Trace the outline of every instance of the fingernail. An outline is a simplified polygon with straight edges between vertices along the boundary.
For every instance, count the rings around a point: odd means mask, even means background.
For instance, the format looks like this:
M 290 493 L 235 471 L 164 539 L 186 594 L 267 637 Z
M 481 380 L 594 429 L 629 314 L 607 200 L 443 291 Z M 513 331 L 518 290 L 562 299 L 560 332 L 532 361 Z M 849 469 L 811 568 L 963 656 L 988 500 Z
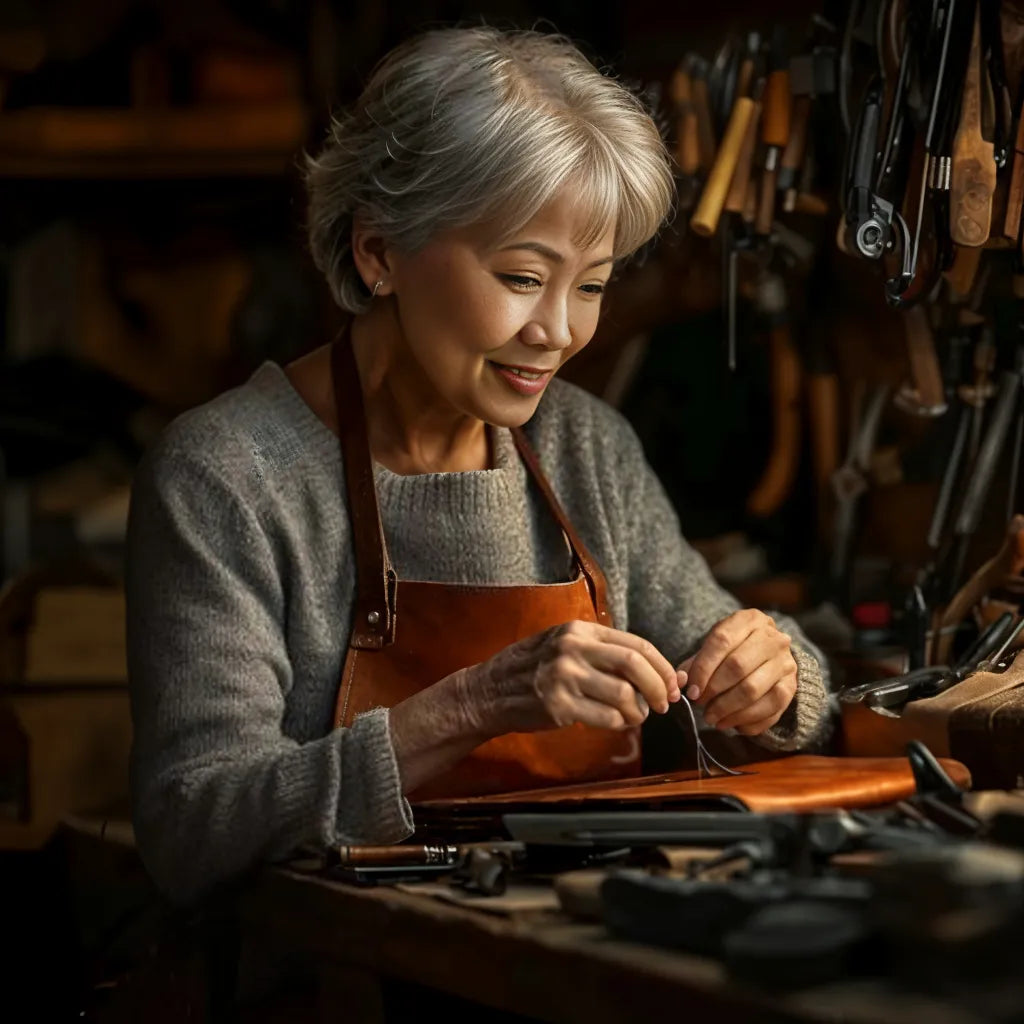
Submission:
M 691 685 L 687 690 L 687 695 L 690 700 L 695 700 L 699 698 L 701 694 L 699 687 L 695 685 Z
M 704 720 L 706 725 L 712 728 L 715 727 L 718 720 L 716 716 L 708 716 L 706 715 Z
M 669 700 L 674 703 L 679 701 L 682 695 L 678 687 L 674 687 L 669 693 Z

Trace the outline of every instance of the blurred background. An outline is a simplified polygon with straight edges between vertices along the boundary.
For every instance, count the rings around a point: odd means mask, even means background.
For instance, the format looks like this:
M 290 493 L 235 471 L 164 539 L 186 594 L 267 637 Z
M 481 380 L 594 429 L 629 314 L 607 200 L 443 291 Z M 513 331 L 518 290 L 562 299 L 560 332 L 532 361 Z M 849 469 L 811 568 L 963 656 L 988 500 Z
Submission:
M 730 108 L 720 80 L 756 32 L 789 56 L 836 53 L 847 27 L 847 5 L 807 0 L 680 5 L 655 2 L 342 3 L 337 0 L 1 0 L 0 5 L 0 806 L 0 850 L 7 906 L 21 921 L 21 954 L 6 962 L 42 1009 L 28 1020 L 89 1012 L 146 937 L 146 884 L 131 861 L 90 860 L 88 843 L 68 847 L 63 829 L 116 841 L 125 816 L 130 735 L 124 663 L 122 548 L 133 468 L 144 448 L 175 415 L 246 379 L 265 359 L 284 363 L 332 338 L 342 321 L 307 256 L 301 155 L 317 149 L 333 106 L 353 99 L 378 57 L 415 30 L 460 22 L 557 29 L 644 93 L 679 161 L 680 214 L 648 251 L 615 275 L 599 334 L 564 374 L 621 409 L 634 425 L 691 538 L 722 582 L 749 603 L 795 613 L 826 651 L 838 681 L 848 679 L 868 648 L 876 659 L 905 657 L 906 589 L 935 555 L 928 529 L 949 452 L 949 423 L 891 403 L 912 372 L 904 317 L 886 304 L 876 267 L 851 255 L 837 239 L 847 135 L 828 72 L 804 87 L 806 144 L 775 224 L 753 245 L 742 209 L 703 236 L 687 224 L 711 156 L 682 145 L 700 82 L 715 136 L 721 137 Z M 1003 535 L 1018 479 L 998 473 L 977 529 L 968 538 L 961 574 L 991 554 Z

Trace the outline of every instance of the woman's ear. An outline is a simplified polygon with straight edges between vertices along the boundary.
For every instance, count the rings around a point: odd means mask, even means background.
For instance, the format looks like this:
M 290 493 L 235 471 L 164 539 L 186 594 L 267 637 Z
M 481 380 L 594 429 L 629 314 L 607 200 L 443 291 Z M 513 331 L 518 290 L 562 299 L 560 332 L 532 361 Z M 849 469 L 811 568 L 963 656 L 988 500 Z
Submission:
M 357 219 L 352 228 L 352 248 L 353 260 L 367 290 L 374 295 L 388 294 L 391 290 L 391 274 L 389 248 L 383 236 L 369 228 Z

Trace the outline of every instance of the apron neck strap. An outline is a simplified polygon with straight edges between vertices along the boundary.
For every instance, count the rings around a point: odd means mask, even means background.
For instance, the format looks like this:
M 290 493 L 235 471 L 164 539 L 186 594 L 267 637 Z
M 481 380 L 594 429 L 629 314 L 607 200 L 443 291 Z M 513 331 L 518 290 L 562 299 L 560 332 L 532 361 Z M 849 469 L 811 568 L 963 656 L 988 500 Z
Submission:
M 363 396 L 348 326 L 333 345 L 331 356 L 334 395 L 355 551 L 357 596 L 350 643 L 354 648 L 379 649 L 394 641 L 397 577 L 388 557 L 377 496 L 367 431 Z
M 607 586 L 604 574 L 577 533 L 553 491 L 534 450 L 528 441 L 522 428 L 516 427 L 511 432 L 518 451 L 550 511 L 565 535 L 579 568 L 585 579 L 589 590 L 598 622 L 610 626 L 612 621 L 607 608 Z
M 333 386 L 356 558 L 357 599 L 350 645 L 358 648 L 379 649 L 393 641 L 395 632 L 397 576 L 388 557 L 371 459 L 363 397 L 349 331 L 348 327 L 334 343 L 331 355 Z M 518 452 L 550 511 L 567 538 L 574 558 L 587 584 L 598 622 L 610 626 L 612 620 L 607 609 L 607 584 L 603 573 L 576 532 L 555 495 L 541 467 L 537 456 L 520 427 L 510 430 Z

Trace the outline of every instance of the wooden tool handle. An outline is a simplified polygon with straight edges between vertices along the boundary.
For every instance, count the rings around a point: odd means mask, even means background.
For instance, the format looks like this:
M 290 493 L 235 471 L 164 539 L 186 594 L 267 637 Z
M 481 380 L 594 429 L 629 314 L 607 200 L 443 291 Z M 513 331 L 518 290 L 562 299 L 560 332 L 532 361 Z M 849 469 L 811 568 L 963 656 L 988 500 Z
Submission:
M 781 159 L 780 168 L 785 171 L 795 172 L 802 166 L 805 155 L 811 105 L 811 98 L 805 95 L 793 96 L 789 136 Z
M 776 70 L 769 73 L 766 81 L 763 99 L 762 140 L 767 146 L 786 147 L 790 133 L 790 109 L 791 105 L 789 75 L 788 70 Z
M 761 103 L 755 101 L 753 109 L 744 134 L 738 158 L 724 206 L 725 211 L 732 213 L 742 213 L 745 204 L 752 169 L 761 109 Z
M 711 167 L 715 158 L 715 141 L 711 115 L 711 110 L 706 79 L 695 77 L 691 79 L 693 105 L 696 113 L 700 154 L 700 167 L 705 170 Z
M 965 246 L 981 246 L 987 241 L 990 232 L 993 195 L 996 183 L 996 169 L 993 144 L 982 137 L 981 126 L 982 55 L 981 50 L 980 10 L 976 9 L 970 55 L 962 94 L 960 118 L 953 144 L 950 201 L 950 234 L 954 243 Z
M 748 498 L 747 509 L 751 515 L 762 518 L 772 514 L 779 508 L 790 492 L 795 479 L 799 460 L 800 436 L 800 418 L 799 401 L 801 372 L 799 360 L 788 330 L 784 325 L 771 330 L 770 341 L 772 366 L 773 444 L 768 461 L 760 479 Z
M 697 116 L 691 104 L 682 110 L 676 120 L 676 159 L 682 173 L 689 176 L 696 175 L 700 167 L 700 152 Z
M 675 157 L 682 173 L 688 176 L 696 175 L 700 167 L 700 149 L 697 116 L 693 101 L 693 91 L 691 77 L 681 68 L 677 68 L 672 74 L 669 85 L 669 95 L 674 107 L 675 135 Z
M 775 199 L 778 173 L 774 158 L 777 151 L 771 150 L 769 154 L 769 160 L 762 173 L 760 194 L 754 224 L 755 235 L 767 236 L 771 234 L 774 217 Z
M 736 167 L 747 126 L 753 114 L 754 102 L 746 97 L 739 97 L 735 102 L 720 146 L 699 203 L 689 223 L 696 234 L 707 237 L 715 232 L 728 190 Z
M 945 404 L 945 390 L 935 351 L 933 338 L 926 308 L 922 303 L 909 308 L 905 313 L 906 339 L 908 360 L 914 387 L 921 405 L 927 408 L 934 408 Z
M 1011 175 L 1003 230 L 1004 236 L 1016 242 L 1019 231 L 1022 208 L 1024 204 L 1024 108 L 1018 112 L 1017 130 L 1014 146 Z
M 828 521 L 828 507 L 832 479 L 839 466 L 839 392 L 838 377 L 832 373 L 810 373 L 807 382 L 808 416 L 813 473 L 816 487 L 818 524 L 822 536 L 827 535 Z
M 969 295 L 972 286 L 976 278 L 983 250 L 982 247 L 956 247 L 952 267 L 942 273 L 950 285 L 951 291 L 958 297 L 963 298 Z
M 1002 544 L 994 556 L 984 563 L 957 592 L 947 606 L 937 618 L 936 638 L 933 647 L 932 664 L 947 664 L 952 645 L 955 628 L 988 593 L 991 589 L 1001 586 L 1008 577 L 1019 576 L 1024 572 L 1024 514 L 1017 513 L 1011 518 Z

